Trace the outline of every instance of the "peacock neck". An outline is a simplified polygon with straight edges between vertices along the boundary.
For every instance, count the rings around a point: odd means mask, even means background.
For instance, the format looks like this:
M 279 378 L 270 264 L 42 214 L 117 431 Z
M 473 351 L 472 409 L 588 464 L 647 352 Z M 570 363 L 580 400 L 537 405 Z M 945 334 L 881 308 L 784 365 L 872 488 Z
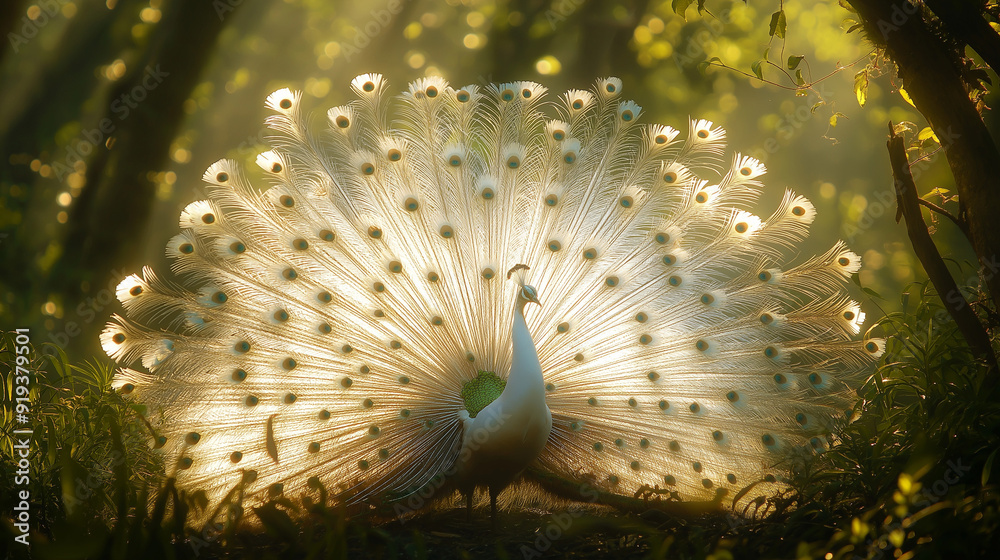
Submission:
M 512 327 L 512 361 L 510 374 L 505 389 L 499 398 L 514 406 L 521 406 L 533 404 L 544 403 L 544 382 L 537 352 L 526 323 L 524 315 L 524 308 L 527 302 L 522 298 L 517 298 Z

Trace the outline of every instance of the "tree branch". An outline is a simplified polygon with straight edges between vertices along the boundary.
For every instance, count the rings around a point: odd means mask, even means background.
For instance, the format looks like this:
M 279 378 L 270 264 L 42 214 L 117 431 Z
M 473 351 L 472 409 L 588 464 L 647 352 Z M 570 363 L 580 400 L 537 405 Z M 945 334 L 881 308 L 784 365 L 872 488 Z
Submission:
M 910 171 L 903 136 L 895 134 L 891 121 L 889 127 L 889 138 L 887 144 L 899 209 L 905 219 L 908 235 L 915 253 L 943 301 L 945 306 L 975 355 L 986 363 L 991 370 L 997 371 L 997 361 L 987 332 L 966 300 L 947 268 L 928 231 L 921 212 L 917 190 Z

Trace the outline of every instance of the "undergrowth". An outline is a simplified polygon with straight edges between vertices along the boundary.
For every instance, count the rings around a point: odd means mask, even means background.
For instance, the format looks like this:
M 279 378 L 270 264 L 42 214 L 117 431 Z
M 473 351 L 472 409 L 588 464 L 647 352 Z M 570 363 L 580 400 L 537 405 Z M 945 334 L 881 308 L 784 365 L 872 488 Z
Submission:
M 32 389 L 29 485 L 15 485 L 17 429 L 23 429 L 7 406 L 0 427 L 0 504 L 14 504 L 21 490 L 30 490 L 30 558 L 380 558 L 567 557 L 692 558 L 901 559 L 985 557 L 1000 544 L 1000 488 L 994 463 L 1000 444 L 1000 404 L 995 377 L 976 362 L 938 298 L 926 284 L 914 284 L 903 296 L 903 311 L 884 317 L 877 326 L 888 339 L 887 350 L 875 374 L 858 389 L 859 401 L 838 437 L 839 443 L 792 477 L 790 490 L 761 504 L 769 515 L 756 519 L 721 513 L 681 519 L 652 507 L 644 513 L 528 511 L 502 513 L 497 530 L 492 530 L 486 512 L 436 511 L 405 520 L 381 521 L 346 516 L 340 509 L 275 493 L 267 504 L 245 510 L 235 499 L 214 524 L 192 527 L 193 511 L 205 504 L 204 495 L 176 490 L 170 480 L 164 482 L 162 460 L 150 449 L 141 406 L 126 402 L 111 389 L 112 368 L 100 362 L 74 366 L 56 348 L 44 347 L 50 356 L 36 359 L 32 368 L 40 372 Z M 18 532 L 9 506 L 0 513 L 3 545 L 14 558 L 28 557 L 29 551 L 13 540 Z M 13 337 L 6 332 L 0 346 L 5 402 L 13 395 Z M 978 306 L 983 321 L 997 333 L 995 315 Z

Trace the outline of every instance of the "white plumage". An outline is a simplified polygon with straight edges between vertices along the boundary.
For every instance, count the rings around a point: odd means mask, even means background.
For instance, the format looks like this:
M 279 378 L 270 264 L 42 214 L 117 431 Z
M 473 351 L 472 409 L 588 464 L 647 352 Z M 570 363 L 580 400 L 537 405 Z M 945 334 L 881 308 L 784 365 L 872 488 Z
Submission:
M 764 220 L 749 213 L 759 194 L 764 165 L 738 153 L 721 175 L 725 131 L 704 120 L 692 121 L 686 138 L 668 126 L 639 124 L 640 106 L 620 99 L 620 79 L 599 80 L 592 91 L 571 90 L 550 103 L 545 88 L 530 81 L 455 89 L 439 78 L 420 79 L 394 100 L 386 100 L 383 76 L 368 73 L 351 82 L 357 101 L 329 110 L 326 125 L 313 132 L 301 114 L 301 95 L 283 88 L 267 98 L 274 149 L 256 158 L 272 184 L 264 193 L 254 189 L 234 161 L 220 160 L 205 172 L 210 199 L 189 204 L 180 217 L 181 232 L 166 247 L 184 287 L 161 280 L 148 268 L 117 288 L 127 317 L 115 317 L 101 337 L 106 352 L 122 365 L 114 386 L 145 404 L 170 473 L 185 487 L 206 489 L 215 503 L 243 479 L 247 500 L 259 500 L 277 482 L 288 495 L 310 490 L 314 476 L 342 503 L 382 503 L 407 497 L 443 474 L 466 495 L 483 486 L 495 497 L 529 464 L 562 480 L 593 485 L 603 492 L 632 496 L 645 489 L 665 489 L 685 500 L 709 500 L 754 485 L 752 496 L 776 490 L 790 452 L 825 449 L 832 424 L 850 404 L 849 388 L 884 350 L 881 339 L 856 340 L 864 315 L 842 288 L 861 260 L 840 242 L 823 254 L 789 265 L 816 212 L 806 199 L 787 191 L 776 211 Z

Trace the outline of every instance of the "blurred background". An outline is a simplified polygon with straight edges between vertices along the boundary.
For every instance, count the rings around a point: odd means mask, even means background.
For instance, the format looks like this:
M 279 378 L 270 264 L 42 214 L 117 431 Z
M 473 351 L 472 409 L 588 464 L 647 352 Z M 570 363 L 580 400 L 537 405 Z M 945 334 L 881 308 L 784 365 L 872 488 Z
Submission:
M 933 140 L 917 136 L 926 124 L 901 95 L 890 71 L 852 27 L 851 14 L 834 1 L 708 1 L 700 14 L 696 3 L 680 0 L 374 0 L 369 2 L 304 0 L 142 0 L 5 0 L 0 12 L 0 195 L 0 323 L 6 329 L 31 327 L 33 342 L 53 342 L 77 358 L 103 357 L 97 336 L 111 313 L 120 308 L 112 292 L 120 279 L 147 264 L 162 272 L 169 267 L 162 253 L 184 206 L 203 197 L 200 177 L 207 166 L 225 156 L 251 167 L 257 153 L 267 149 L 265 96 L 282 86 L 300 90 L 319 121 L 328 107 L 350 101 L 349 80 L 360 73 L 383 72 L 397 91 L 416 78 L 437 73 L 457 85 L 526 79 L 541 82 L 555 95 L 569 88 L 588 88 L 600 76 L 622 77 L 626 95 L 644 107 L 644 118 L 686 130 L 688 116 L 709 119 L 728 128 L 731 149 L 756 156 L 770 168 L 758 213 L 768 215 L 787 187 L 809 197 L 819 210 L 810 241 L 799 248 L 804 257 L 843 239 L 864 259 L 856 295 L 872 320 L 897 309 L 905 286 L 924 277 L 901 225 L 895 224 L 895 199 L 885 146 L 887 121 L 911 123 L 909 139 L 924 146 L 910 153 L 920 194 L 954 211 L 948 166 Z M 935 239 L 962 284 L 975 280 L 973 254 L 952 223 L 937 221 Z M 770 36 L 769 21 L 780 6 L 786 17 L 785 39 Z M 859 106 L 855 80 L 868 80 L 866 105 Z M 790 71 L 788 57 L 805 57 Z M 673 11 L 690 3 L 682 18 Z

